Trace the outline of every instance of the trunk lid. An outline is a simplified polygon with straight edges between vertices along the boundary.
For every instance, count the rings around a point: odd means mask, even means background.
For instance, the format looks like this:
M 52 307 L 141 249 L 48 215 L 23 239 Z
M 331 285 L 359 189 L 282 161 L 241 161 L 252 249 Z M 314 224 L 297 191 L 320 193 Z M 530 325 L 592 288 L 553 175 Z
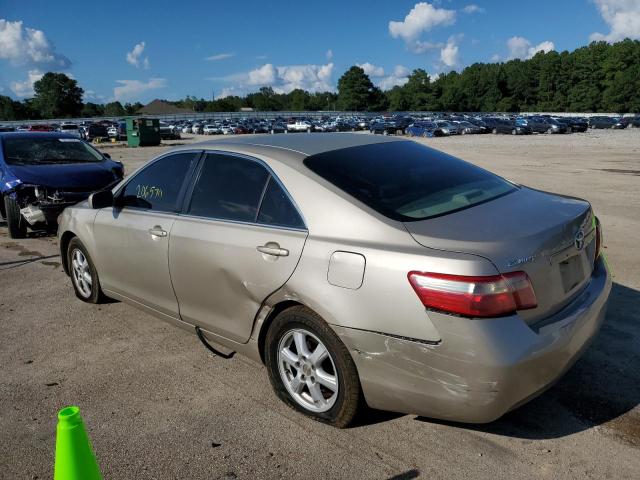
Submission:
M 595 254 L 595 220 L 589 203 L 583 200 L 548 193 L 522 187 L 515 192 L 470 208 L 442 216 L 415 222 L 405 222 L 406 228 L 417 242 L 426 247 L 483 256 L 492 262 L 500 273 L 515 271 L 525 271 L 530 278 L 537 298 L 538 306 L 533 309 L 519 311 L 520 315 L 530 324 L 555 313 L 565 306 L 586 286 L 592 273 Z M 457 272 L 437 272 L 454 274 Z

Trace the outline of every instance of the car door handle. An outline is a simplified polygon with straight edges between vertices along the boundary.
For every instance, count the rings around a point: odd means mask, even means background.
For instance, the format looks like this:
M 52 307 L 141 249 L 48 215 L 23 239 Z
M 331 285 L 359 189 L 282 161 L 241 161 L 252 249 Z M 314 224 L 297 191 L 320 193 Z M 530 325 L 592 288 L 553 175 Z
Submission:
M 153 236 L 160 237 L 166 237 L 167 235 L 167 231 L 166 231 L 159 226 L 156 226 L 148 230 L 149 234 Z
M 278 244 L 269 242 L 268 244 L 261 246 L 256 247 L 258 251 L 264 254 L 275 256 L 289 256 L 289 250 L 282 248 L 280 248 Z

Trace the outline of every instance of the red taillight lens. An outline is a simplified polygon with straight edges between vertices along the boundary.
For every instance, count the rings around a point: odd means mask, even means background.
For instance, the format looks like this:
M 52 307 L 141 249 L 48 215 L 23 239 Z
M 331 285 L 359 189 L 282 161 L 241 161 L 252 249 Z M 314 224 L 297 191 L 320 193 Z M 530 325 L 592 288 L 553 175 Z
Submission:
M 601 225 L 599 219 L 598 220 L 596 216 L 595 222 L 596 224 L 596 234 L 595 255 L 595 259 L 596 261 L 599 257 L 601 253 L 602 245 L 603 241 L 602 230 Z
M 494 317 L 509 314 L 519 310 L 535 308 L 537 303 L 534 291 L 528 275 L 521 271 L 492 276 L 463 276 L 411 271 L 407 278 L 425 307 L 471 317 Z

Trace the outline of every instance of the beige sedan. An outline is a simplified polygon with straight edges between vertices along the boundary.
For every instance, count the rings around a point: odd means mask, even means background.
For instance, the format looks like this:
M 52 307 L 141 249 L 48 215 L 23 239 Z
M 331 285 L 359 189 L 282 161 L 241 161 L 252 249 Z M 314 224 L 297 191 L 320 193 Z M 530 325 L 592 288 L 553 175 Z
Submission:
M 571 367 L 590 342 L 604 318 L 611 281 L 601 249 L 601 229 L 588 201 L 528 189 L 467 163 L 411 141 L 376 136 L 341 133 L 238 137 L 179 148 L 156 158 L 111 190 L 93 194 L 88 201 L 65 210 L 60 219 L 59 240 L 63 263 L 79 299 L 96 304 L 106 296 L 128 303 L 198 335 L 207 347 L 225 357 L 235 351 L 265 363 L 275 392 L 285 403 L 312 417 L 344 428 L 362 406 L 467 422 L 489 422 L 543 391 Z

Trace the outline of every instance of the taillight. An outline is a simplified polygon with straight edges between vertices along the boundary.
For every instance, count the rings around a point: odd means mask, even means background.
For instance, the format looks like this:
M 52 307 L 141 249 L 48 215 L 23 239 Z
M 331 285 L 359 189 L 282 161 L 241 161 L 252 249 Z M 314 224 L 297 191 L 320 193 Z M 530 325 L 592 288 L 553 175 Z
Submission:
M 597 261 L 601 253 L 602 246 L 603 242 L 603 237 L 601 225 L 599 220 L 596 216 L 595 220 L 596 228 L 596 239 L 595 250 L 595 260 Z
M 491 276 L 464 276 L 412 271 L 408 275 L 409 281 L 425 307 L 470 317 L 493 317 L 507 315 L 519 310 L 535 308 L 537 304 L 535 293 L 528 275 L 522 271 L 514 272 Z

